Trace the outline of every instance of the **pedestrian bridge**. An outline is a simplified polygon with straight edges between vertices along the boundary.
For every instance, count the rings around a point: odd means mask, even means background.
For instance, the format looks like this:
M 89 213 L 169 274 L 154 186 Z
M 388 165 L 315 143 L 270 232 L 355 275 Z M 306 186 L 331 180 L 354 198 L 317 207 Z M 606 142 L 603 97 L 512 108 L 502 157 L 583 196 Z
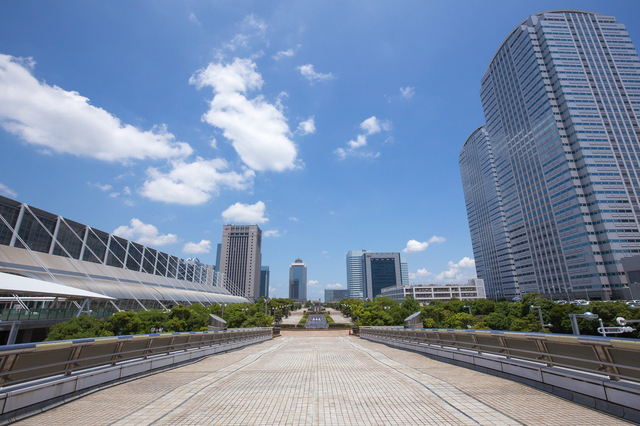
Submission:
M 394 425 L 421 424 L 452 425 L 569 425 L 586 424 L 609 425 L 632 424 L 621 418 L 505 377 L 503 372 L 490 374 L 454 364 L 453 356 L 417 353 L 417 348 L 397 348 L 392 346 L 415 344 L 433 347 L 429 342 L 416 342 L 416 336 L 393 337 L 393 334 L 362 330 L 361 338 L 349 335 L 348 331 L 284 331 L 282 337 L 274 338 L 259 329 L 244 336 L 242 332 L 216 333 L 205 346 L 191 345 L 185 335 L 210 336 L 212 333 L 181 333 L 172 338 L 166 335 L 116 338 L 111 352 L 124 354 L 103 368 L 87 369 L 65 375 L 50 369 L 78 369 L 95 357 L 107 357 L 97 349 L 102 339 L 84 339 L 84 346 L 60 342 L 45 344 L 32 351 L 26 348 L 3 360 L 3 379 L 11 391 L 2 395 L 6 422 L 16 418 L 18 425 L 63 425 L 70 424 L 113 425 L 190 424 L 251 425 Z M 78 364 L 49 362 L 48 373 L 40 370 L 41 379 L 25 381 L 27 371 L 33 371 L 28 363 L 57 344 L 61 358 L 75 352 Z M 53 401 L 58 405 L 39 414 L 20 418 L 35 409 L 25 401 L 39 392 L 66 392 L 59 384 L 77 390 Z M 173 361 L 190 361 L 176 368 L 152 370 L 170 364 L 166 357 L 182 355 Z M 225 351 L 211 356 L 186 355 L 216 347 Z M 95 381 L 106 371 L 119 381 Z M 440 342 L 439 349 L 461 352 L 460 348 Z M 560 361 L 543 358 L 544 365 Z M 624 379 L 613 377 L 617 383 L 627 383 Z M 137 360 L 126 355 L 136 351 Z M 640 399 L 629 401 L 637 407 Z M 629 409 L 627 417 L 632 418 L 634 411 Z

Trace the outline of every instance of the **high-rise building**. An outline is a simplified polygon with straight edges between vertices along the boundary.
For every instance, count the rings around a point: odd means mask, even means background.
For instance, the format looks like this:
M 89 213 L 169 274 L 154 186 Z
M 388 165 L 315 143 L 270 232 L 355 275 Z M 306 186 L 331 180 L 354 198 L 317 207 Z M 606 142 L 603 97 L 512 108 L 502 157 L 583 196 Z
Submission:
M 364 289 L 364 297 L 373 300 L 375 297 L 380 295 L 383 288 L 402 285 L 400 253 L 364 253 L 362 257 Z
M 473 207 L 469 222 L 479 234 L 474 241 L 474 253 L 481 253 L 483 273 L 477 276 L 487 281 L 488 286 L 502 286 L 505 295 L 508 285 L 522 293 L 539 292 L 553 299 L 570 298 L 608 299 L 620 296 L 627 284 L 620 258 L 640 252 L 640 236 L 638 222 L 640 215 L 640 132 L 638 118 L 640 111 L 640 61 L 626 28 L 612 16 L 576 10 L 555 10 L 532 15 L 519 24 L 506 38 L 491 61 L 481 81 L 481 96 L 494 171 L 483 176 L 483 186 L 497 184 L 499 196 L 486 198 L 487 208 Z M 501 236 L 499 218 L 492 219 L 496 209 L 503 209 L 508 238 Z M 486 154 L 476 168 L 492 168 Z M 508 282 L 512 266 L 517 276 L 517 284 Z M 479 204 L 472 196 L 466 199 L 468 205 Z M 481 241 L 494 238 L 493 246 Z M 513 256 L 513 266 L 510 255 L 502 255 L 510 249 Z M 490 230 L 493 236 L 484 228 L 494 224 Z M 503 284 L 496 276 L 506 277 Z
M 348 297 L 348 290 L 344 289 L 340 290 L 334 289 L 326 289 L 324 290 L 325 294 L 325 297 L 324 302 L 327 303 L 334 303 Z
M 269 281 L 270 275 L 269 266 L 261 266 L 260 277 L 260 284 L 259 297 L 268 297 L 269 295 Z
M 490 138 L 484 126 L 480 126 L 469 136 L 460 153 L 459 162 L 474 254 L 477 276 L 484 280 L 488 296 L 494 299 L 504 297 L 510 300 L 514 297 L 519 296 L 519 290 L 513 253 L 511 248 L 500 191 L 498 185 Z
M 352 250 L 346 253 L 346 259 L 347 281 L 347 287 L 350 298 L 360 299 L 364 298 L 364 287 L 363 272 L 362 268 L 363 264 L 362 259 L 363 254 L 372 252 L 368 250 L 362 249 L 360 250 Z
M 409 285 L 409 276 L 408 263 L 406 258 L 401 258 L 401 273 L 402 285 Z
M 295 300 L 307 301 L 307 267 L 301 259 L 296 259 L 295 262 L 290 265 L 289 284 L 289 298 Z
M 224 286 L 235 294 L 239 293 L 244 297 L 255 300 L 259 299 L 261 256 L 261 241 L 262 233 L 258 225 L 225 225 L 223 229 L 220 262 L 218 271 L 224 275 Z

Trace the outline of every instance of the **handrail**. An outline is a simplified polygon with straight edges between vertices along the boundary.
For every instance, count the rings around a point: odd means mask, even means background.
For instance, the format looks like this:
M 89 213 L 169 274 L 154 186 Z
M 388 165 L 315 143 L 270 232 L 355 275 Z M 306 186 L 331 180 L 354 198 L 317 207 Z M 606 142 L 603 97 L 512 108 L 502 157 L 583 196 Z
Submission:
M 20 344 L 0 347 L 0 387 L 2 387 L 58 375 L 69 375 L 77 371 L 108 365 L 114 365 L 136 359 L 144 359 L 150 356 L 211 346 L 237 341 L 243 341 L 271 337 L 271 328 L 255 328 L 251 329 L 234 329 L 205 332 L 184 332 L 118 336 Z
M 562 335 L 546 333 L 512 332 L 480 330 L 446 329 L 402 329 L 386 327 L 360 327 L 360 337 L 372 336 L 388 340 L 396 340 L 442 347 L 440 348 L 452 347 L 459 351 L 461 349 L 505 357 L 544 364 L 549 367 L 561 367 L 589 373 L 608 376 L 612 381 L 623 379 L 640 383 L 640 340 L 611 337 Z

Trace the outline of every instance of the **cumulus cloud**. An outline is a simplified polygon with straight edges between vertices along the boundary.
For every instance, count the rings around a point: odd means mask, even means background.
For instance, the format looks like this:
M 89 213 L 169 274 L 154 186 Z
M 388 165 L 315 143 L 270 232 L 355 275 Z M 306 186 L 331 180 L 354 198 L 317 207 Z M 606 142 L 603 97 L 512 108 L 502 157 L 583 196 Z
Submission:
M 309 80 L 312 84 L 319 81 L 326 81 L 330 80 L 334 78 L 331 73 L 325 74 L 314 71 L 314 66 L 311 64 L 305 64 L 307 65 L 298 66 L 296 69 L 300 71 L 303 76 Z
M 408 241 L 406 247 L 403 251 L 403 252 L 408 253 L 420 252 L 425 250 L 428 247 L 429 243 L 427 242 L 419 242 L 413 239 Z
M 344 287 L 339 283 L 335 283 L 337 284 L 330 284 L 325 287 L 328 289 L 340 289 Z
M 299 219 L 295 217 L 289 217 L 289 220 L 294 221 L 298 221 Z
M 211 241 L 202 239 L 199 243 L 195 243 L 191 242 L 187 243 L 183 246 L 183 252 L 185 253 L 194 254 L 209 253 L 211 248 Z
M 113 192 L 109 194 L 109 197 L 114 198 L 116 198 L 121 194 L 117 192 Z
M 17 197 L 17 193 L 16 192 L 5 185 L 1 183 L 0 184 L 0 194 L 2 194 L 9 197 L 15 198 Z
M 196 205 L 204 203 L 219 192 L 220 188 L 224 187 L 243 190 L 252 186 L 255 173 L 251 170 L 244 170 L 241 174 L 234 171 L 228 171 L 230 165 L 223 159 L 206 160 L 198 157 L 192 162 L 186 162 L 182 160 L 175 160 L 170 162 L 171 169 L 165 173 L 154 167 L 147 168 L 147 179 L 144 183 L 140 192 L 143 196 L 155 201 L 188 205 Z
M 202 116 L 202 120 L 223 130 L 223 136 L 231 142 L 243 162 L 253 170 L 264 171 L 282 171 L 296 167 L 297 148 L 289 138 L 290 130 L 279 103 L 275 105 L 268 103 L 261 95 L 249 100 L 245 95 L 248 91 L 261 89 L 263 82 L 262 76 L 256 71 L 256 64 L 248 59 L 235 58 L 232 63 L 210 63 L 206 69 L 200 70 L 190 78 L 189 82 L 200 89 L 207 86 L 213 87 L 214 97 L 210 102 L 210 109 Z
M 405 88 L 400 87 L 400 91 L 402 95 L 405 99 L 409 99 L 414 96 L 415 92 L 415 87 L 412 87 L 408 86 Z
M 317 280 L 308 280 L 308 286 L 314 286 L 318 284 L 320 282 Z
M 336 149 L 334 152 L 340 160 L 344 160 L 349 156 L 354 156 L 371 159 L 379 157 L 380 153 L 379 152 L 375 153 L 369 151 L 365 151 L 358 149 L 367 145 L 367 137 L 383 131 L 381 130 L 388 131 L 391 129 L 391 123 L 388 121 L 383 121 L 378 119 L 374 116 L 373 116 L 361 122 L 360 127 L 364 132 L 364 134 L 360 134 L 353 140 L 348 141 L 346 149 L 341 147 Z
M 289 49 L 285 51 L 280 51 L 271 57 L 276 60 L 279 60 L 285 57 L 290 57 L 294 56 L 294 52 L 293 49 Z
M 279 230 L 275 229 L 277 230 L 266 230 L 263 234 L 264 237 L 278 237 L 282 236 L 279 232 Z
M 153 246 L 161 246 L 176 243 L 178 240 L 176 235 L 172 234 L 160 235 L 157 228 L 153 225 L 144 223 L 136 218 L 130 220 L 130 226 L 123 225 L 117 228 L 113 231 L 113 234 L 139 243 L 144 245 Z
M 222 218 L 228 223 L 243 223 L 258 224 L 267 222 L 270 219 L 264 217 L 266 206 L 262 201 L 259 201 L 252 205 L 243 204 L 238 202 L 222 212 Z
M 126 195 L 131 195 L 131 191 L 129 187 L 127 186 L 125 186 L 123 190 L 123 193 Z
M 468 257 L 465 257 L 457 263 L 450 261 L 448 264 L 449 269 L 440 273 L 441 274 L 436 275 L 436 280 L 441 281 L 454 280 L 454 279 L 459 281 L 475 277 L 475 274 L 470 274 L 469 271 L 464 271 L 464 269 L 470 269 L 475 268 L 475 260 Z
M 105 192 L 112 190 L 113 188 L 111 185 L 107 184 L 103 185 L 99 183 L 95 183 L 87 182 L 88 185 L 93 186 Z
M 176 141 L 174 135 L 168 132 L 165 125 L 154 126 L 151 130 L 144 131 L 128 124 L 124 124 L 116 117 L 103 109 L 90 104 L 89 99 L 74 91 L 70 91 L 38 81 L 31 73 L 35 63 L 31 58 L 23 59 L 0 54 L 0 126 L 28 143 L 42 147 L 54 152 L 94 158 L 105 161 L 126 163 L 134 160 L 185 157 L 193 152 L 192 148 L 186 143 Z
M 305 121 L 300 122 L 297 131 L 302 135 L 311 134 L 315 133 L 316 128 L 315 125 L 314 116 L 311 116 Z
M 403 249 L 403 252 L 408 253 L 412 253 L 424 251 L 431 243 L 442 243 L 447 240 L 443 237 L 433 236 L 429 240 L 424 242 L 420 242 L 414 239 L 408 241 L 405 249 Z
M 430 272 L 425 268 L 421 269 L 417 269 L 419 270 L 415 273 L 410 273 L 408 277 L 412 280 L 417 280 L 422 279 L 429 276 L 433 276 L 434 274 Z

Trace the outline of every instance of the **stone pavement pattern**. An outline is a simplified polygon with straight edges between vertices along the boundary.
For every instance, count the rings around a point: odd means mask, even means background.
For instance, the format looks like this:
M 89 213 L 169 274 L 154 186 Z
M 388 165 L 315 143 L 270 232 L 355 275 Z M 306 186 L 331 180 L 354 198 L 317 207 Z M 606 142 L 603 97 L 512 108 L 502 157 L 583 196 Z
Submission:
M 392 348 L 346 335 L 342 332 L 287 333 L 283 337 L 225 354 L 216 355 L 190 365 L 107 388 L 15 424 L 22 425 L 205 425 L 405 425 L 409 424 L 442 425 L 581 425 L 586 424 L 609 425 L 629 424 L 622 420 L 514 382 L 432 360 L 421 355 Z

